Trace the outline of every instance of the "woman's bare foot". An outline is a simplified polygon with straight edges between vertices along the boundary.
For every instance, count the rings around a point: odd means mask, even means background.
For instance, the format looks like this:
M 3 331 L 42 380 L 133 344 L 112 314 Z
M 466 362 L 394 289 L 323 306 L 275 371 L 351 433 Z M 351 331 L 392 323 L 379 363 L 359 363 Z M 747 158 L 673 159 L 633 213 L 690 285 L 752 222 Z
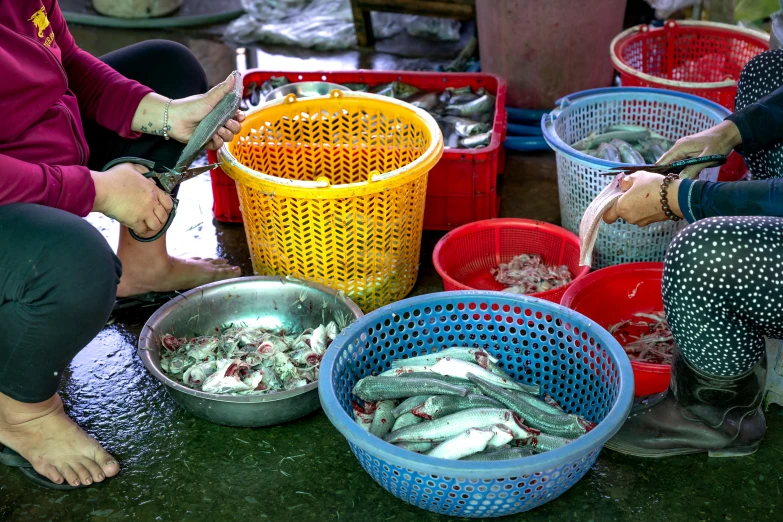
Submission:
M 179 290 L 187 290 L 204 284 L 241 276 L 240 268 L 229 265 L 225 259 L 198 258 L 182 259 L 170 257 L 166 249 L 165 236 L 153 243 L 141 243 L 131 238 L 126 229 L 122 227 L 117 254 L 123 265 L 122 277 L 117 289 L 118 298 L 154 292 L 167 292 Z
M 31 464 L 37 473 L 60 485 L 64 481 L 73 486 L 86 485 L 101 481 L 118 473 L 120 469 L 113 457 L 100 446 L 98 442 L 88 435 L 65 414 L 59 394 L 44 402 L 31 404 L 16 401 L 0 392 L 0 442 L 17 452 Z

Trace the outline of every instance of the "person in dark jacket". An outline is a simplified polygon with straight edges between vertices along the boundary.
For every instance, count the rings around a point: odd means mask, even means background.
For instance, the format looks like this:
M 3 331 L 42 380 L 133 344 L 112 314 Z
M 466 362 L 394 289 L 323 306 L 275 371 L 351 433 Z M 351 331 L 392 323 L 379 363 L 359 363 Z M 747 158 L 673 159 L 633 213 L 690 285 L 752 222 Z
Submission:
M 662 164 L 693 157 L 741 152 L 754 180 L 725 183 L 667 177 L 643 171 L 629 176 L 622 182 L 625 193 L 603 217 L 609 224 L 619 219 L 641 226 L 669 219 L 685 219 L 689 224 L 670 244 L 665 259 L 662 290 L 666 315 L 676 343 L 669 391 L 638 400 L 627 422 L 606 447 L 620 452 L 648 458 L 703 452 L 716 456 L 744 456 L 756 451 L 765 433 L 766 425 L 761 406 L 765 383 L 765 338 L 783 339 L 783 118 L 783 50 L 772 50 L 754 57 L 743 69 L 738 85 L 737 111 L 716 127 L 680 140 L 658 162 Z M 695 177 L 703 166 L 687 168 L 680 178 Z
M 240 274 L 224 260 L 203 259 L 183 260 L 169 257 L 164 240 L 144 244 L 131 239 L 128 229 L 149 236 L 162 228 L 172 207 L 172 198 L 143 176 L 144 168 L 125 163 L 102 172 L 107 162 L 126 155 L 145 158 L 171 168 L 200 122 L 234 85 L 232 77 L 208 92 L 205 73 L 193 55 L 182 45 L 163 41 L 144 42 L 96 59 L 76 46 L 55 0 L 0 0 L 0 146 L 0 464 L 12 465 L 43 486 L 84 487 L 119 473 L 117 462 L 65 414 L 57 391 L 63 371 L 74 357 L 104 326 L 118 296 L 182 289 Z M 101 212 L 123 224 L 117 256 L 95 228 L 81 218 L 92 212 Z M 239 132 L 244 115 L 240 112 L 213 136 L 210 146 L 214 150 Z

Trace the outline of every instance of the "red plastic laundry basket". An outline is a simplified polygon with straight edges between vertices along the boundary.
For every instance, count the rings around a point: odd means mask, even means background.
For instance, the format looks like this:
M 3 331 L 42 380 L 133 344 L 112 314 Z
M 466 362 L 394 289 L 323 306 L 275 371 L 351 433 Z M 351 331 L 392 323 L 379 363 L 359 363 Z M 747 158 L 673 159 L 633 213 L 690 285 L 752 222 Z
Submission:
M 604 328 L 631 318 L 636 313 L 649 313 L 663 310 L 661 287 L 663 263 L 627 263 L 613 266 L 595 271 L 577 280 L 565 291 L 560 304 L 580 313 L 593 320 Z M 634 374 L 635 387 L 634 396 L 643 396 L 665 391 L 669 385 L 671 369 L 670 365 L 655 364 L 631 361 Z
M 433 262 L 436 270 L 442 279 L 445 290 L 503 290 L 506 286 L 496 281 L 490 270 L 520 254 L 539 254 L 547 264 L 567 265 L 573 277 L 572 282 L 561 287 L 530 295 L 534 297 L 557 303 L 568 287 L 576 280 L 589 272 L 591 268 L 578 266 L 580 245 L 578 237 L 565 229 L 545 222 L 514 218 L 500 218 L 480 221 L 464 225 L 446 234 L 437 244 L 433 253 Z
M 619 72 L 623 86 L 655 87 L 689 93 L 717 102 L 730 110 L 734 110 L 738 79 L 742 69 L 749 60 L 764 51 L 769 50 L 769 34 L 732 25 L 710 22 L 669 20 L 661 27 L 655 28 L 645 25 L 632 27 L 619 34 L 610 44 L 610 53 L 615 69 Z M 736 181 L 744 178 L 748 169 L 739 155 L 734 151 L 720 171 L 719 181 Z
M 751 58 L 769 49 L 769 34 L 736 26 L 711 22 L 668 20 L 663 27 L 655 28 L 644 25 L 633 27 L 619 34 L 612 42 L 610 48 L 611 58 L 615 68 L 620 73 L 622 86 L 638 86 L 662 88 L 684 92 L 707 98 L 733 110 L 739 76 L 742 69 Z

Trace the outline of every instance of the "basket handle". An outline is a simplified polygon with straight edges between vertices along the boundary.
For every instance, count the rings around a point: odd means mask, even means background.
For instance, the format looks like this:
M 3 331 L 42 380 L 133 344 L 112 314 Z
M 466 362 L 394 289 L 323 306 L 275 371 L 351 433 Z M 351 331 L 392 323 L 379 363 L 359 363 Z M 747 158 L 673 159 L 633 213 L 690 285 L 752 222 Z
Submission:
M 295 94 L 294 93 L 290 93 L 284 97 L 284 103 L 288 104 L 292 104 L 296 102 L 297 98 Z

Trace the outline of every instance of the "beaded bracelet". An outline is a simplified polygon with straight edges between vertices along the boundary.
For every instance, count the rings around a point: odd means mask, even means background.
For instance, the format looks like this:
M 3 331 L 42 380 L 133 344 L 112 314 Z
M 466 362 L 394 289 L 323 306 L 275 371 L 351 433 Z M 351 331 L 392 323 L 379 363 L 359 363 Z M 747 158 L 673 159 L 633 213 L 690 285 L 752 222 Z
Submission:
M 168 116 L 169 106 L 172 100 L 173 99 L 168 99 L 165 106 L 164 112 L 163 131 L 163 135 L 165 140 L 169 140 L 168 131 L 168 124 L 167 126 Z
M 667 218 L 672 221 L 679 221 L 682 219 L 675 215 L 670 208 L 668 201 L 667 193 L 669 185 L 672 181 L 679 178 L 679 174 L 667 174 L 662 181 L 661 184 L 660 192 L 662 208 Z

